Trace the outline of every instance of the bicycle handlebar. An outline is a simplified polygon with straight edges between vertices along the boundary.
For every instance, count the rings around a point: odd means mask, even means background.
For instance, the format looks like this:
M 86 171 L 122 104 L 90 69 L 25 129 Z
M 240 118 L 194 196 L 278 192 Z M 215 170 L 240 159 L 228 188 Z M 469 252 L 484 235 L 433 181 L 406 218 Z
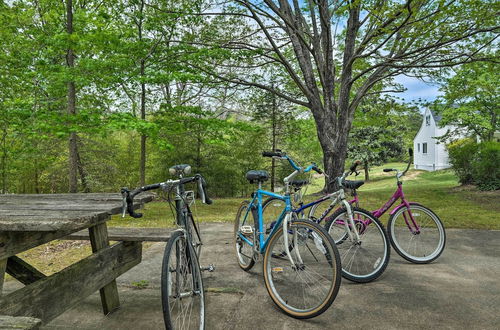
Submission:
M 324 172 L 314 163 L 305 168 L 300 167 L 293 159 L 284 152 L 283 153 L 280 149 L 275 151 L 263 151 L 262 154 L 263 157 L 277 157 L 281 159 L 286 159 L 294 169 L 300 172 L 306 173 L 312 170 L 313 170 L 319 174 L 323 174 Z
M 197 174 L 192 177 L 183 178 L 176 180 L 169 180 L 165 182 L 157 183 L 137 188 L 131 191 L 128 188 L 124 187 L 121 190 L 121 194 L 123 198 L 123 205 L 122 218 L 127 213 L 134 218 L 140 218 L 144 215 L 141 213 L 136 213 L 134 210 L 133 200 L 136 195 L 143 192 L 160 188 L 165 188 L 169 186 L 183 185 L 184 184 L 196 181 L 198 181 L 198 185 L 200 192 L 201 198 L 203 203 L 209 205 L 214 202 L 209 198 L 207 193 L 206 182 L 201 174 Z

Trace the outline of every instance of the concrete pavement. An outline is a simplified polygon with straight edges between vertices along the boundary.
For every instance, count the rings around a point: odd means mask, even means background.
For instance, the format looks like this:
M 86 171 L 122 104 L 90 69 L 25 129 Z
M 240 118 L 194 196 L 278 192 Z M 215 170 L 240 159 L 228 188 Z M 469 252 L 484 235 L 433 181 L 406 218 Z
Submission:
M 202 224 L 202 232 L 205 242 L 201 260 L 203 264 L 214 263 L 217 271 L 204 274 L 206 297 L 207 329 L 378 329 L 500 329 L 500 231 L 459 230 L 447 229 L 447 245 L 441 257 L 430 265 L 417 265 L 408 263 L 392 251 L 390 263 L 385 273 L 375 282 L 366 284 L 355 284 L 343 279 L 339 294 L 329 310 L 320 316 L 309 320 L 297 320 L 284 315 L 273 303 L 268 295 L 263 282 L 261 262 L 248 273 L 241 270 L 236 263 L 232 241 L 232 224 L 222 223 Z M 159 243 L 145 251 L 142 263 L 118 279 L 121 308 L 110 316 L 104 316 L 100 310 L 99 293 L 93 295 L 80 304 L 51 322 L 43 329 L 163 329 L 160 295 L 160 268 L 164 245 Z

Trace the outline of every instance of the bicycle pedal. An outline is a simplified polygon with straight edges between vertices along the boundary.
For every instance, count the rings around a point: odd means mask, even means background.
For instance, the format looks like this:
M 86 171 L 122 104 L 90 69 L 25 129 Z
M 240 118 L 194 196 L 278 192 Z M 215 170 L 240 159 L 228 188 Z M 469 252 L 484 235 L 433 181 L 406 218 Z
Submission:
M 201 267 L 201 270 L 204 271 L 212 272 L 215 271 L 215 266 L 213 264 L 209 264 L 209 265 L 205 267 Z
M 240 230 L 243 235 L 248 236 L 252 234 L 253 234 L 253 227 L 249 225 L 245 225 L 240 227 Z

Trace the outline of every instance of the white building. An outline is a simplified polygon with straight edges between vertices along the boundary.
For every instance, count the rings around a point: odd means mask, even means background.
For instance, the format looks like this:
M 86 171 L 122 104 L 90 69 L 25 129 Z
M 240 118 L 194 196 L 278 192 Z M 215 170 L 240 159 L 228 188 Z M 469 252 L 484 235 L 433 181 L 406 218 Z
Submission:
M 450 167 L 447 150 L 444 143 L 440 143 L 434 138 L 444 135 L 449 130 L 454 130 L 456 127 L 450 126 L 439 127 L 439 123 L 441 116 L 426 108 L 421 127 L 414 140 L 414 165 L 415 169 L 431 171 L 448 168 Z

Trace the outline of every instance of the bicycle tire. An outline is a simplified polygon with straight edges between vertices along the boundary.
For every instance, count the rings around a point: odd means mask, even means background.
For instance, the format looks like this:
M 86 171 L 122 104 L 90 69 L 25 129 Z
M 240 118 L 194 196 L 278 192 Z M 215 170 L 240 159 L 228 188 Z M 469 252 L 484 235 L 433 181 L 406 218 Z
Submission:
M 191 244 L 186 239 L 184 232 L 180 229 L 172 233 L 165 248 L 162 265 L 161 289 L 162 305 L 165 325 L 167 329 L 196 329 L 203 330 L 205 327 L 205 299 L 202 276 L 197 256 Z M 196 309 L 193 313 L 193 308 Z M 185 319 L 189 316 L 188 320 Z
M 423 221 L 419 218 L 420 233 L 414 234 L 409 230 L 400 230 L 404 227 L 403 223 L 405 223 L 404 215 L 407 208 L 403 207 L 390 216 L 388 223 L 388 233 L 391 244 L 396 252 L 404 259 L 413 263 L 420 264 L 424 264 L 429 263 L 435 260 L 441 255 L 444 250 L 446 242 L 446 235 L 444 225 L 438 216 L 430 209 L 422 205 L 415 203 L 410 203 L 410 209 L 414 217 L 420 217 L 420 213 L 424 213 L 428 220 L 427 222 Z M 419 243 L 433 244 L 430 249 L 418 248 L 424 245 Z M 410 244 L 403 243 L 403 237 L 409 238 Z M 423 251 L 417 256 L 418 250 Z M 413 243 L 414 248 L 410 248 Z M 423 232 L 426 234 L 424 238 Z M 413 211 L 419 211 L 419 213 Z
M 234 241 L 238 263 L 241 269 L 248 271 L 254 266 L 255 262 L 253 256 L 254 252 L 253 247 L 244 241 L 240 236 L 240 229 L 242 225 L 247 225 L 252 227 L 254 234 L 255 232 L 253 215 L 250 212 L 247 219 L 248 223 L 245 222 L 244 224 L 240 223 L 248 208 L 250 204 L 248 201 L 243 201 L 239 208 L 235 218 L 234 229 Z M 253 237 L 245 236 L 255 244 Z
M 352 241 L 344 225 L 345 236 L 337 245 L 341 257 L 342 269 L 342 276 L 351 281 L 359 283 L 365 283 L 373 281 L 382 275 L 387 267 L 390 257 L 390 245 L 386 230 L 381 222 L 369 212 L 360 208 L 352 207 L 353 217 L 359 232 L 360 242 Z M 335 227 L 335 223 L 340 220 L 346 222 L 348 218 L 346 207 L 336 211 L 327 221 L 325 225 L 325 230 L 329 233 Z M 368 218 L 370 222 L 366 227 L 361 220 L 366 221 Z
M 282 225 L 270 238 L 264 256 L 263 272 L 266 288 L 273 301 L 284 313 L 295 318 L 302 319 L 312 318 L 325 312 L 334 301 L 339 291 L 341 280 L 340 272 L 341 268 L 340 257 L 334 242 L 323 228 L 310 220 L 303 219 L 291 221 L 289 228 L 295 240 L 292 254 L 301 253 L 303 263 L 292 266 L 289 259 L 285 256 L 281 256 L 284 243 L 279 241 L 283 236 L 283 229 Z M 296 280 L 311 280 L 306 289 L 304 285 L 300 285 Z M 308 258 L 306 263 L 304 258 L 310 254 L 313 258 Z M 273 253 L 274 248 L 278 253 Z M 314 254 L 313 249 L 318 253 Z

